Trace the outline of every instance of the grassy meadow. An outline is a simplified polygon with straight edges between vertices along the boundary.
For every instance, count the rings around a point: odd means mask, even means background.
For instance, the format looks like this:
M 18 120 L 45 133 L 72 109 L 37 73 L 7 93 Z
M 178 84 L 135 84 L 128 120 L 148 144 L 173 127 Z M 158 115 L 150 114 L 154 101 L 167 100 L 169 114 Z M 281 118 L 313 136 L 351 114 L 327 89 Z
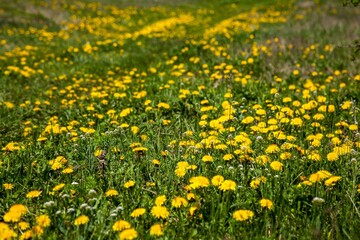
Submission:
M 229 0 L 164 1 L 116 0 L 89 1 L 71 0 L 18 1 L 2 0 L 0 4 L 0 239 L 302 239 L 359 239 L 360 217 L 360 135 L 358 126 L 360 106 L 360 54 L 354 53 L 354 41 L 360 38 L 360 7 L 344 6 L 341 1 Z

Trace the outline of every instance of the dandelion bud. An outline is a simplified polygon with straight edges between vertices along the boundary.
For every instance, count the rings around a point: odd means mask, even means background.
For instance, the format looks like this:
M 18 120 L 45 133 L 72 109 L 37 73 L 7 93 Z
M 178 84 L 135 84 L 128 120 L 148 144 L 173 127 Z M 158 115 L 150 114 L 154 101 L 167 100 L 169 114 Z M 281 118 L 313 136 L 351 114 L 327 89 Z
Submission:
M 351 161 L 351 163 L 356 163 L 357 162 L 356 158 L 352 158 Z
M 58 215 L 62 213 L 62 212 L 63 211 L 59 210 L 54 214 Z
M 117 213 L 112 213 L 111 212 L 110 217 L 117 217 Z
M 358 152 L 354 149 L 351 149 L 350 152 L 352 155 L 356 155 L 357 153 Z
M 70 183 L 73 185 L 78 185 L 80 183 L 73 181 L 75 182 Z
M 229 166 L 228 170 L 230 171 L 234 170 L 234 167 L 233 166 Z

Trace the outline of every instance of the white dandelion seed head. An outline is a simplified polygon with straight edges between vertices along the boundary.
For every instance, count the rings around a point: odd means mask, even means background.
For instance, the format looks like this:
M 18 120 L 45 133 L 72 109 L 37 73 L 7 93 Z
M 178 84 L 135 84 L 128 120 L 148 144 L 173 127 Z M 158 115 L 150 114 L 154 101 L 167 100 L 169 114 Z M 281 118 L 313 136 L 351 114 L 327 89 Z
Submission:
M 64 194 L 60 197 L 64 198 L 68 198 L 70 196 L 68 194 Z
M 90 189 L 88 193 L 90 195 L 98 193 L 93 189 Z
M 314 197 L 312 201 L 313 204 L 318 205 L 319 205 L 325 202 L 326 201 L 322 198 L 316 197 Z
M 89 205 L 85 203 L 84 203 L 80 205 L 80 209 L 89 207 Z
M 55 204 L 54 201 L 50 201 L 46 202 L 42 205 L 45 207 L 50 207 L 54 205 Z
M 70 213 L 75 211 L 75 209 L 73 208 L 69 208 L 67 211 L 67 213 Z

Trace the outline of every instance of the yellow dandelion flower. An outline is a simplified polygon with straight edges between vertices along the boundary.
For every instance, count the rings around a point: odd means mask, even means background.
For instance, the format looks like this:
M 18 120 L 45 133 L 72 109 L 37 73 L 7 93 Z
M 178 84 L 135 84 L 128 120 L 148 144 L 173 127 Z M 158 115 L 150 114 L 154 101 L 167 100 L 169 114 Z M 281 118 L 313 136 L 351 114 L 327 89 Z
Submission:
M 254 188 L 252 189 L 257 189 L 260 185 L 261 181 L 258 179 L 254 179 L 256 180 L 252 180 L 250 183 L 250 187 Z
M 160 109 L 161 108 L 169 109 L 170 107 L 170 105 L 166 103 L 162 102 L 161 102 L 156 106 Z
M 189 185 L 191 189 L 195 189 L 203 187 L 208 187 L 210 184 L 210 182 L 206 177 L 202 176 L 196 176 L 198 177 L 194 177 L 190 178 L 190 185 Z
M 187 200 L 185 198 L 181 197 L 175 197 L 172 201 L 171 205 L 176 208 L 180 208 L 182 206 L 186 207 L 188 204 Z
M 202 157 L 202 161 L 205 162 L 213 162 L 213 157 L 209 155 L 206 155 Z
M 226 191 L 231 190 L 235 191 L 236 187 L 236 183 L 234 181 L 230 180 L 226 180 L 222 182 L 221 183 L 219 187 L 220 190 L 225 192 Z
M 259 203 L 260 203 L 261 207 L 266 208 L 270 210 L 273 209 L 274 205 L 273 207 L 273 202 L 271 200 L 267 199 L 261 199 Z
M 65 186 L 65 184 L 63 183 L 61 184 L 59 184 L 55 186 L 55 187 L 51 190 L 55 192 L 60 190 L 64 188 Z
M 131 240 L 137 238 L 138 234 L 136 230 L 134 228 L 131 228 L 127 229 L 121 232 L 119 235 L 120 240 Z
M 119 220 L 113 224 L 112 229 L 114 231 L 124 231 L 122 230 L 127 229 L 131 228 L 131 224 L 128 222 L 124 220 Z
M 30 228 L 30 224 L 27 222 L 21 221 L 23 222 L 19 222 L 18 225 L 19 228 L 24 231 L 25 230 L 26 230 Z
M 226 154 L 223 156 L 223 160 L 226 161 L 228 161 L 234 158 L 235 157 L 231 154 Z
M 185 176 L 186 172 L 186 168 L 176 168 L 174 172 L 175 172 L 176 176 L 181 177 Z
M 83 225 L 88 223 L 90 219 L 86 215 L 82 215 L 78 217 L 77 217 L 74 222 L 74 225 L 79 226 L 79 225 Z
M 154 159 L 153 158 L 152 163 L 157 166 L 160 165 L 160 161 L 158 159 Z
M 120 112 L 120 117 L 126 117 L 127 116 L 133 111 L 132 108 L 127 108 L 123 110 Z
M 5 189 L 6 190 L 12 190 L 14 188 L 13 184 L 9 183 L 4 183 L 3 186 Z
M 155 201 L 155 205 L 157 206 L 161 206 L 165 203 L 166 199 L 166 196 L 165 195 L 161 195 L 157 197 L 156 197 Z
M 17 236 L 16 232 L 9 227 L 8 224 L 1 222 L 0 223 L 0 239 L 2 239 L 6 240 L 17 237 Z
M 31 230 L 33 235 L 39 236 L 43 234 L 44 230 L 41 226 L 37 225 L 38 226 L 33 226 Z
M 303 120 L 300 118 L 293 118 L 292 120 L 291 118 L 290 125 L 297 126 L 302 126 L 303 124 Z
M 71 167 L 67 167 L 69 168 L 66 168 L 63 170 L 62 171 L 63 174 L 68 174 L 73 173 L 73 169 Z
M 195 194 L 190 192 L 191 193 L 188 193 L 186 197 L 188 201 L 193 200 L 197 199 L 196 198 L 196 195 Z
M 189 212 L 190 216 L 193 216 L 195 212 L 198 208 L 197 206 L 193 206 L 189 208 Z
M 283 167 L 283 164 L 281 162 L 277 161 L 273 161 L 270 165 L 271 168 L 276 171 L 281 171 Z
M 50 226 L 51 220 L 48 215 L 44 214 L 42 215 L 41 215 L 37 217 L 36 218 L 36 222 L 39 226 L 43 227 L 47 227 Z
M 233 218 L 238 221 L 245 221 L 253 217 L 254 216 L 254 212 L 250 210 L 238 210 L 233 213 Z
M 253 117 L 249 116 L 247 117 L 246 117 L 240 122 L 244 124 L 249 124 L 253 122 L 255 119 Z
M 15 151 L 20 149 L 20 147 L 17 142 L 12 142 L 8 143 L 4 148 L 3 146 L 2 150 L 7 151 Z
M 269 154 L 272 153 L 276 153 L 280 151 L 280 149 L 276 144 L 272 144 L 270 145 L 266 148 L 265 153 Z
M 224 181 L 224 177 L 220 175 L 215 175 L 217 176 L 214 176 L 211 180 L 212 185 L 216 186 L 220 186 L 220 184 Z
M 163 232 L 161 224 L 158 223 L 153 225 L 150 228 L 150 235 L 155 236 L 162 236 L 163 234 Z
M 327 186 L 334 186 L 336 182 L 337 182 L 342 178 L 339 176 L 333 176 L 328 179 L 324 181 L 324 184 Z
M 33 232 L 30 230 L 25 231 L 20 237 L 20 240 L 27 239 L 29 239 L 33 237 Z
M 337 161 L 339 158 L 339 154 L 336 152 L 331 152 L 327 154 L 327 160 L 330 161 Z
M 117 196 L 119 194 L 117 190 L 113 189 L 108 189 L 110 190 L 106 191 L 105 196 L 109 197 L 110 196 Z
M 26 198 L 35 198 L 40 196 L 41 195 L 41 191 L 35 190 L 28 192 L 26 196 Z
M 134 210 L 133 211 L 130 215 L 132 217 L 136 218 L 146 213 L 146 209 L 144 208 L 138 208 Z
M 133 187 L 135 184 L 135 182 L 131 180 L 129 181 L 125 183 L 124 182 L 124 187 L 127 188 Z
M 6 213 L 5 213 L 3 217 L 4 222 L 19 222 L 21 218 L 22 214 L 18 212 L 10 211 Z
M 156 218 L 161 218 L 166 219 L 169 215 L 170 214 L 166 207 L 162 206 L 153 206 L 151 210 L 151 214 Z
M 28 212 L 27 208 L 25 208 L 27 207 L 21 204 L 16 204 L 12 206 L 11 206 L 9 210 L 9 212 L 16 212 L 22 214 L 24 214 Z

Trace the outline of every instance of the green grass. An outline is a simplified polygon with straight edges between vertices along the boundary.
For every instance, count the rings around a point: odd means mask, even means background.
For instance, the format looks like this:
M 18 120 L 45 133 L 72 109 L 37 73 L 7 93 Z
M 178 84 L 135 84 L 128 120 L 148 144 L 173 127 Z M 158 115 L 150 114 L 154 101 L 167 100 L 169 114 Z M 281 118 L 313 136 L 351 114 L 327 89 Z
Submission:
M 358 37 L 360 32 L 357 22 L 360 9 L 333 1 L 300 2 L 276 1 L 123 1 L 105 0 L 95 4 L 90 1 L 34 1 L 2 1 L 0 5 L 0 239 L 21 238 L 60 239 L 130 239 L 136 235 L 138 239 L 240 239 L 356 239 L 360 224 L 359 135 L 358 129 L 360 90 L 359 59 L 352 60 L 353 50 L 350 46 Z M 135 217 L 137 208 L 145 209 L 145 214 Z M 128 226 L 119 228 L 120 220 L 127 221 Z M 159 196 L 166 196 L 164 203 L 159 203 Z

